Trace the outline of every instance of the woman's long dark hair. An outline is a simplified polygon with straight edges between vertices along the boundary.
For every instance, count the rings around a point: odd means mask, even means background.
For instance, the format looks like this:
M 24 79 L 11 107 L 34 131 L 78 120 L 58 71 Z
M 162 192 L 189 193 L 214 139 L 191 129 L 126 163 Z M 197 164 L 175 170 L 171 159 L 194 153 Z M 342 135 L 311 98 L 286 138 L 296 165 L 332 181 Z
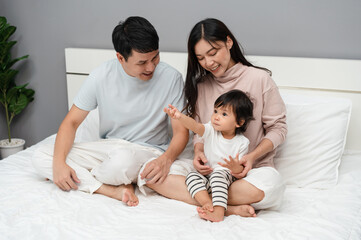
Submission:
M 208 42 L 212 45 L 217 41 L 227 42 L 227 36 L 231 38 L 233 42 L 233 46 L 230 50 L 231 58 L 237 63 L 242 63 L 243 65 L 256 67 L 247 60 L 244 56 L 240 45 L 234 36 L 224 23 L 219 20 L 212 18 L 208 18 L 201 21 L 196 24 L 191 31 L 188 40 L 188 61 L 187 72 L 184 91 L 187 102 L 185 109 L 187 114 L 188 115 L 194 118 L 196 114 L 195 107 L 198 96 L 197 84 L 202 80 L 204 76 L 211 73 L 203 68 L 199 63 L 195 53 L 195 45 L 202 39 Z M 257 67 L 261 69 L 265 70 L 271 74 L 271 73 L 268 69 Z

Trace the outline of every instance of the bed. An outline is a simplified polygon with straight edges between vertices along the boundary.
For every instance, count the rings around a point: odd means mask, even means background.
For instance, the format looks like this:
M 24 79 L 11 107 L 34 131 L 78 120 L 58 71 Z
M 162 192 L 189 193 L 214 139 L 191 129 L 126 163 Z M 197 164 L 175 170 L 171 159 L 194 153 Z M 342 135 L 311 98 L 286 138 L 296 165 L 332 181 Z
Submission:
M 278 85 L 287 107 L 289 132 L 286 142 L 280 146 L 275 162 L 287 185 L 282 206 L 279 210 L 260 210 L 256 218 L 245 218 L 237 216 L 229 216 L 221 223 L 210 223 L 199 218 L 193 205 L 165 198 L 153 192 L 145 196 L 136 191 L 140 201 L 138 207 L 127 207 L 122 202 L 96 194 L 92 195 L 78 191 L 64 192 L 60 190 L 51 182 L 37 175 L 30 162 L 32 154 L 36 148 L 43 144 L 54 142 L 55 134 L 27 149 L 0 161 L 0 239 L 209 239 L 361 239 L 361 143 L 359 139 L 361 132 L 361 61 L 356 60 L 295 58 L 285 57 L 248 56 L 254 64 L 266 67 L 272 70 L 274 79 Z M 115 57 L 114 50 L 96 49 L 66 48 L 66 66 L 69 108 L 77 91 L 91 70 L 102 62 Z M 97 139 L 97 111 L 93 110 L 77 131 L 76 141 L 88 141 Z M 181 53 L 161 52 L 161 61 L 167 62 L 178 70 L 185 76 L 187 54 Z

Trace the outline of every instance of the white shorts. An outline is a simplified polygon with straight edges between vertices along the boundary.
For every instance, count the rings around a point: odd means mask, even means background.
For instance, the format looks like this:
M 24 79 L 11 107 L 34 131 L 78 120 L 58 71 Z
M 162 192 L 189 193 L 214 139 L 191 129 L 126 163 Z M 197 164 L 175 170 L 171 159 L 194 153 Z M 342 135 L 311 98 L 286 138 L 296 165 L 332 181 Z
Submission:
M 263 191 L 265 195 L 263 199 L 259 202 L 251 204 L 256 210 L 267 209 L 271 209 L 275 210 L 279 208 L 282 202 L 285 186 L 283 182 L 282 178 L 278 171 L 274 168 L 270 167 L 261 167 L 252 169 L 248 172 L 247 176 L 242 179 L 246 181 Z

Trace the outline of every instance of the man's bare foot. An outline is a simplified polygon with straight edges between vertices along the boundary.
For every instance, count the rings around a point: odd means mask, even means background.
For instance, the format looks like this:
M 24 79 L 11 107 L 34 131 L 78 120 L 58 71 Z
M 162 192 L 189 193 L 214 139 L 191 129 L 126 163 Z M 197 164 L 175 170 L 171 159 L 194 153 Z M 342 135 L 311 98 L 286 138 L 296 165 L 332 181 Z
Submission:
M 138 198 L 137 197 L 134 192 L 134 187 L 131 185 L 127 185 L 122 191 L 122 196 L 121 201 L 125 203 L 129 206 L 137 206 L 139 202 Z M 128 187 L 129 186 L 131 187 Z
M 225 213 L 226 216 L 233 215 L 238 215 L 244 217 L 256 217 L 256 215 L 255 211 L 253 207 L 249 205 L 240 205 L 236 206 L 228 206 L 228 208 L 226 212 Z
M 137 206 L 139 202 L 139 201 L 134 191 L 134 186 L 131 184 L 127 185 L 113 186 L 105 184 L 103 184 L 99 189 L 94 192 L 100 194 L 101 194 L 121 201 L 125 203 L 129 206 Z
M 209 210 L 198 211 L 199 216 L 203 219 L 208 220 L 212 222 L 218 222 L 223 221 L 225 212 L 225 210 L 224 208 L 219 206 L 215 206 L 213 212 L 207 211 Z

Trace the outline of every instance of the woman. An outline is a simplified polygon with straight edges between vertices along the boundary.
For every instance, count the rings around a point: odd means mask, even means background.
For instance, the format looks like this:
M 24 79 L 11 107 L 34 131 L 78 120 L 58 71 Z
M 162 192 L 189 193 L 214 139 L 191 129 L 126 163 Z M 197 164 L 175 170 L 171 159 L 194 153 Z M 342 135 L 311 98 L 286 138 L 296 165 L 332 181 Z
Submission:
M 277 208 L 281 204 L 284 188 L 281 177 L 274 167 L 273 160 L 277 146 L 283 142 L 287 133 L 285 106 L 276 85 L 270 76 L 270 70 L 254 66 L 246 60 L 236 39 L 224 23 L 216 19 L 205 19 L 195 25 L 190 34 L 188 41 L 188 65 L 185 89 L 185 95 L 188 102 L 186 107 L 187 113 L 201 123 L 209 123 L 213 109 L 213 103 L 218 96 L 232 89 L 239 89 L 248 94 L 254 105 L 254 116 L 255 120 L 251 121 L 244 135 L 250 140 L 249 152 L 238 161 L 245 167 L 243 172 L 234 176 L 238 178 L 229 188 L 228 209 L 226 215 L 236 214 L 243 216 L 256 216 L 255 210 L 260 209 Z M 205 157 L 201 140 L 195 137 L 194 142 L 195 157 L 193 163 L 195 168 L 205 176 L 213 170 L 208 166 L 204 164 L 208 161 Z

